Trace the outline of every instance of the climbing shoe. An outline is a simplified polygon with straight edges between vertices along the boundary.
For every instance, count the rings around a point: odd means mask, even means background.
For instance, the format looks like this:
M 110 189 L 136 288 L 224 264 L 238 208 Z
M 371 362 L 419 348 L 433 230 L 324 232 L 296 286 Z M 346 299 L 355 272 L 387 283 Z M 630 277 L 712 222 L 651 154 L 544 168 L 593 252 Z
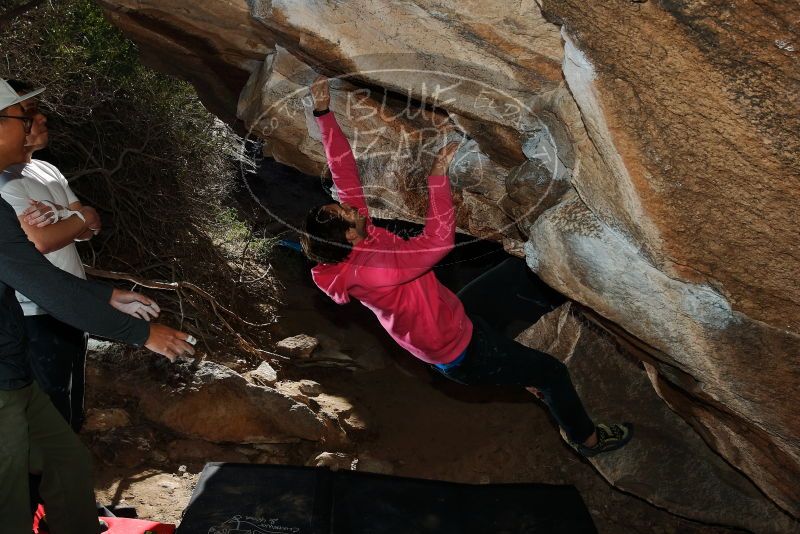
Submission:
M 633 426 L 631 423 L 611 424 L 601 424 L 596 425 L 597 442 L 595 446 L 589 447 L 570 441 L 562 431 L 562 435 L 569 445 L 585 457 L 593 457 L 601 453 L 613 451 L 619 449 L 624 446 L 631 440 L 633 433 Z

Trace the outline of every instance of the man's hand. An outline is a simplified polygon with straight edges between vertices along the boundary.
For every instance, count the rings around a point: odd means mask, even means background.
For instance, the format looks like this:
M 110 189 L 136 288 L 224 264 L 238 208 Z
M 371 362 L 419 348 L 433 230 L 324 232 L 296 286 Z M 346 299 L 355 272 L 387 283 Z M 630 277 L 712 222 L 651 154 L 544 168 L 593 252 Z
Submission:
M 453 159 L 460 145 L 458 142 L 452 142 L 447 145 L 438 151 L 436 155 L 429 175 L 433 176 L 446 175 L 448 171 L 449 166 Z
M 49 204 L 36 200 L 31 199 L 29 207 L 20 215 L 24 217 L 23 220 L 29 225 L 41 228 L 59 221 L 57 210 L 64 210 L 63 206 L 54 203 Z
M 134 317 L 149 321 L 158 317 L 160 312 L 160 309 L 156 302 L 144 295 L 133 292 L 114 288 L 109 304 L 118 310 Z
M 191 344 L 186 341 L 191 337 L 183 332 L 179 331 L 158 323 L 154 323 L 150 325 L 150 334 L 144 346 L 154 352 L 164 356 L 173 362 L 179 357 L 183 355 L 193 355 L 195 351 Z
M 315 79 L 310 88 L 310 91 L 314 101 L 315 110 L 320 111 L 328 109 L 330 102 L 330 97 L 327 77 L 321 75 Z
M 95 233 L 90 229 L 86 229 L 83 233 L 79 235 L 74 238 L 74 241 L 80 242 L 87 241 L 91 239 L 95 236 Z
M 92 231 L 95 236 L 101 231 L 102 225 L 99 214 L 95 209 L 90 206 L 81 206 L 80 211 L 84 218 L 87 228 Z

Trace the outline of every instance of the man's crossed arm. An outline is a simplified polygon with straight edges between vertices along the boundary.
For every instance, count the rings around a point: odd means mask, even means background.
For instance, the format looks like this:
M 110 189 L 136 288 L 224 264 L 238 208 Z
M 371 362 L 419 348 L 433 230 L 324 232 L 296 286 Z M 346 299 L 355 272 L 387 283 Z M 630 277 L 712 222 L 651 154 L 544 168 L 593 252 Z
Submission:
M 39 251 L 46 254 L 60 249 L 77 241 L 84 241 L 90 239 L 100 231 L 101 225 L 99 214 L 91 206 L 84 206 L 79 202 L 73 202 L 66 208 L 57 204 L 30 200 L 30 206 L 18 217 L 23 230 Z
M 36 250 L 22 230 L 11 207 L 4 201 L 0 200 L 0 290 L 5 290 L 5 286 L 15 289 L 41 306 L 58 319 L 84 331 L 137 346 L 143 346 L 172 360 L 183 354 L 194 354 L 194 349 L 187 341 L 187 334 L 159 324 L 150 324 L 137 313 L 129 315 L 118 310 L 123 309 L 134 301 L 152 307 L 153 302 L 149 298 L 132 292 L 115 289 L 106 284 L 80 279 L 54 266 Z M 149 316 L 153 315 L 140 310 Z

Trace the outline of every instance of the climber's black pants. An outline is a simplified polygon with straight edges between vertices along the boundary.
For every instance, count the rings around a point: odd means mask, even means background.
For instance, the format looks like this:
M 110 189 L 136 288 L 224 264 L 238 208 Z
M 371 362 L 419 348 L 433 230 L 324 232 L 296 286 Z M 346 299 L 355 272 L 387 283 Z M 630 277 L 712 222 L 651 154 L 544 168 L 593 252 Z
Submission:
M 465 384 L 478 385 L 514 385 L 537 388 L 554 417 L 570 439 L 579 443 L 585 442 L 594 431 L 594 424 L 586 412 L 564 364 L 550 355 L 522 345 L 506 335 L 506 329 L 516 321 L 522 321 L 530 325 L 551 309 L 547 288 L 531 273 L 524 261 L 517 258 L 509 258 L 469 283 L 458 294 L 473 325 L 473 336 L 461 363 L 449 369 L 434 368 L 452 380 Z

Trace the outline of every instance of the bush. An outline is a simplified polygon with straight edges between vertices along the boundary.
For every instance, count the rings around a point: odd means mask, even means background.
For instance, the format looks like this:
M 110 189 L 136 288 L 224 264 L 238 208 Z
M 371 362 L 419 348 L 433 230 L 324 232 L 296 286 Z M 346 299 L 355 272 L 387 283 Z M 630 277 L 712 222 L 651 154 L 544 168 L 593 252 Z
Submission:
M 145 278 L 171 282 L 188 281 L 203 288 L 225 308 L 237 309 L 250 316 L 260 312 L 251 305 L 252 293 L 270 289 L 263 286 L 241 284 L 243 268 L 259 270 L 258 259 L 270 244 L 264 240 L 250 244 L 252 230 L 236 237 L 244 240 L 237 248 L 229 242 L 222 247 L 218 236 L 230 233 L 226 227 L 247 227 L 227 204 L 241 165 L 241 141 L 230 129 L 205 110 L 190 85 L 147 68 L 139 62 L 135 45 L 106 21 L 100 9 L 91 0 L 69 0 L 45 4 L 16 19 L 0 33 L 4 55 L 0 73 L 5 78 L 17 78 L 48 87 L 39 104 L 48 117 L 50 148 L 35 157 L 51 161 L 63 171 L 80 198 L 100 211 L 104 224 L 102 233 L 80 250 L 88 266 L 131 273 Z M 196 292 L 179 290 L 166 308 L 181 325 L 211 341 L 232 336 L 242 341 L 225 323 L 236 324 L 236 314 L 225 314 Z M 154 296 L 164 302 L 165 292 Z

